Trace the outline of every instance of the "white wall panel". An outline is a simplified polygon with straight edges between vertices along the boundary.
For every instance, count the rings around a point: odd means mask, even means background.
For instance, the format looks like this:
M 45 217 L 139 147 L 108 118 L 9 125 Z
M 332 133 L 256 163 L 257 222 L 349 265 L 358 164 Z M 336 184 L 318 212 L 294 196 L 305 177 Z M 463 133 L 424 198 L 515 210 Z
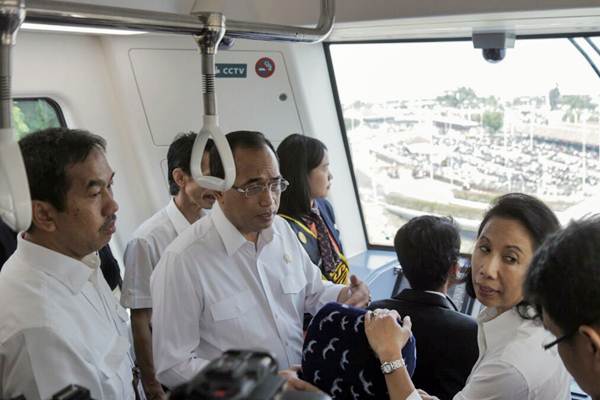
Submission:
M 242 64 L 246 72 L 246 77 L 238 78 L 216 78 L 216 86 L 218 110 L 221 129 L 225 132 L 237 130 L 256 130 L 264 133 L 275 142 L 294 132 L 300 132 L 301 128 L 282 52 L 262 51 L 234 51 L 218 52 L 217 63 Z M 129 55 L 132 70 L 135 76 L 138 91 L 144 110 L 153 143 L 158 146 L 168 146 L 176 133 L 193 130 L 198 131 L 202 125 L 202 103 L 201 59 L 197 49 L 181 50 L 146 48 L 135 48 L 130 50 Z M 275 67 L 273 75 L 267 78 L 260 77 L 255 71 L 255 65 L 263 56 L 273 60 Z
M 107 157 L 116 174 L 114 188 L 115 196 L 120 206 L 117 225 L 118 229 L 113 241 L 117 254 L 122 250 L 129 234 L 152 209 L 147 202 L 142 201 L 146 187 L 147 183 L 140 179 L 143 164 L 138 161 L 138 154 L 131 148 L 127 132 L 123 127 L 123 120 L 128 117 L 123 114 L 119 99 L 116 95 L 101 43 L 99 38 L 88 36 L 21 32 L 14 50 L 13 71 L 13 96 L 46 96 L 55 99 L 63 110 L 68 127 L 86 129 L 105 138 L 108 143 Z

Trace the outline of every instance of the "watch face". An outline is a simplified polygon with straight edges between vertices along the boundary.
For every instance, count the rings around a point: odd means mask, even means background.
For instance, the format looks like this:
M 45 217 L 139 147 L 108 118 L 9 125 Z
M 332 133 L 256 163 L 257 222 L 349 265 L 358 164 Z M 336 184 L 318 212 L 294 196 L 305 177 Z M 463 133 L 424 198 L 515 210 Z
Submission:
M 384 374 L 390 373 L 391 371 L 392 366 L 390 364 L 386 364 L 382 366 L 382 370 Z

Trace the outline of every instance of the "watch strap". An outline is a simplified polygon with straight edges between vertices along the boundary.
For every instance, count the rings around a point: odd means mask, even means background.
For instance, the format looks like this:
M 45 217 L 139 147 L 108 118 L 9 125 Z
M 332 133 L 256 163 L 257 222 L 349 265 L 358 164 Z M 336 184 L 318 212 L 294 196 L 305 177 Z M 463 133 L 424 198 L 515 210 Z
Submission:
M 383 362 L 381 365 L 381 370 L 383 374 L 389 374 L 396 370 L 400 368 L 406 368 L 405 360 L 402 358 L 396 360 L 392 361 Z

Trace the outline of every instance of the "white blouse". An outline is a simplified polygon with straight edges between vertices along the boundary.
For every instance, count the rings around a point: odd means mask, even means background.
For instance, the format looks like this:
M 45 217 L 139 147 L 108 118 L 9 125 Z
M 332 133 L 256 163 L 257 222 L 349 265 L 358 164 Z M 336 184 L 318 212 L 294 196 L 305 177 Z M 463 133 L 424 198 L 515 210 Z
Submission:
M 478 317 L 478 343 L 480 355 L 462 391 L 455 395 L 454 400 L 511 400 L 516 399 L 565 400 L 570 398 L 570 378 L 555 347 L 546 351 L 541 347 L 555 338 L 539 324 L 534 321 L 522 319 L 514 308 L 499 315 L 495 308 L 485 308 Z M 414 400 L 422 398 L 415 391 L 406 400 Z

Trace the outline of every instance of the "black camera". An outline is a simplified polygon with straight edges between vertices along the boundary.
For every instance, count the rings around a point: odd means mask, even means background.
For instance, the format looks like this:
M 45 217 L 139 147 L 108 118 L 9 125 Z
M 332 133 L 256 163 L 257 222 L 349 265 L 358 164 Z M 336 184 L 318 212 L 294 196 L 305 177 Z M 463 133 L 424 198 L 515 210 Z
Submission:
M 482 50 L 482 54 L 485 60 L 492 63 L 495 63 L 500 61 L 503 60 L 506 54 L 506 49 L 504 48 L 486 48 Z
M 490 63 L 497 63 L 504 59 L 506 55 L 506 48 L 514 48 L 515 37 L 514 33 L 508 32 L 474 32 L 472 36 L 473 44 L 475 48 L 482 49 L 483 58 Z
M 189 382 L 174 389 L 169 396 L 169 400 L 289 400 L 325 400 L 330 398 L 324 394 L 303 392 L 283 391 L 285 379 L 277 375 L 278 368 L 277 362 L 271 354 L 261 351 L 239 350 L 229 350 L 211 362 Z
M 89 390 L 78 385 L 69 385 L 57 393 L 53 395 L 52 400 L 92 400 Z
M 71 384 L 67 386 L 52 396 L 51 400 L 93 400 L 90 395 L 90 391 L 87 389 L 78 385 Z M 9 400 L 27 400 L 22 394 L 19 396 Z

